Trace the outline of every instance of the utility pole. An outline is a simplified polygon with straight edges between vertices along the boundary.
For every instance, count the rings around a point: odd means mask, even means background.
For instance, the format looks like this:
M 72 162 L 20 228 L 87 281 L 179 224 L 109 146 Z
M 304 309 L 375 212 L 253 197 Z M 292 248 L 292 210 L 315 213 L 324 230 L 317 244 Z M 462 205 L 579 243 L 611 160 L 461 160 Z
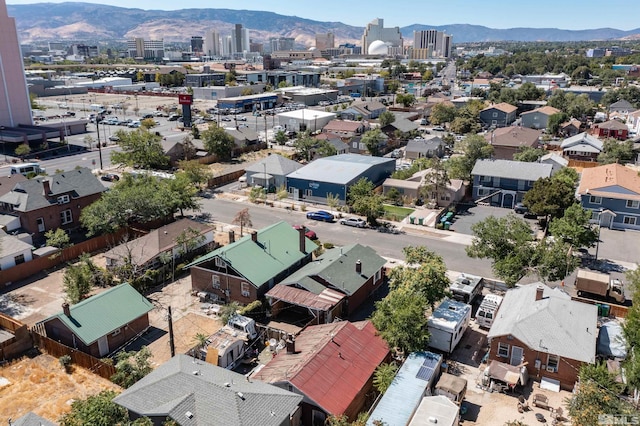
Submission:
M 101 116 L 97 114 L 96 119 L 96 126 L 97 132 L 98 144 L 99 156 L 100 170 L 103 170 L 103 162 L 101 150 L 100 133 L 99 124 L 101 120 Z
M 175 347 L 174 336 L 172 319 L 171 306 L 169 306 L 168 309 L 168 318 L 169 338 L 170 352 L 172 359 L 175 355 Z

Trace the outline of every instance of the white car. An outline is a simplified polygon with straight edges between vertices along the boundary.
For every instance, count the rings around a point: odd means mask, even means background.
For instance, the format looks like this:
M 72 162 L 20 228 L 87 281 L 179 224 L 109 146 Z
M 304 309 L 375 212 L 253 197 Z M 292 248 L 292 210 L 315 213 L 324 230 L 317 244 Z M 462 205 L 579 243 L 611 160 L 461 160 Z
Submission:
M 350 218 L 345 218 L 340 220 L 339 223 L 342 225 L 351 226 L 360 228 L 364 228 L 366 225 L 366 221 L 360 218 L 357 218 L 354 217 Z

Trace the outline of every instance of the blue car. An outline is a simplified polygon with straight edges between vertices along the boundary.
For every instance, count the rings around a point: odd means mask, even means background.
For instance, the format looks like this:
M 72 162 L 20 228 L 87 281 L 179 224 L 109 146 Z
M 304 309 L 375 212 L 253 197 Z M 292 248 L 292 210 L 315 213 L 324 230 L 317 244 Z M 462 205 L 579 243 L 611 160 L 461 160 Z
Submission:
M 332 222 L 334 221 L 334 216 L 330 213 L 329 212 L 320 210 L 321 211 L 309 212 L 306 215 L 307 219 L 311 219 L 319 221 Z

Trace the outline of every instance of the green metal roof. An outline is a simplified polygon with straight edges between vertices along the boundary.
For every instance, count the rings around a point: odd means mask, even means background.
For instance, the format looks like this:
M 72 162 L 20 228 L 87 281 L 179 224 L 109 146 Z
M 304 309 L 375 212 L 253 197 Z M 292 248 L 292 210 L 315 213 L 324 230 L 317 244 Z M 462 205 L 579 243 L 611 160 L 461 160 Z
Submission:
M 331 284 L 335 288 L 342 291 L 348 295 L 352 295 L 372 276 L 386 264 L 385 259 L 378 255 L 372 248 L 358 244 L 353 244 L 342 247 L 330 249 L 316 259 L 285 279 L 282 283 L 286 285 L 298 284 L 312 293 L 319 294 L 326 288 L 316 277 Z M 361 275 L 356 272 L 356 263 L 359 259 L 362 265 Z
M 193 261 L 188 267 L 195 266 L 219 257 L 225 260 L 227 264 L 256 286 L 260 286 L 303 259 L 318 246 L 312 241 L 305 237 L 305 254 L 299 250 L 299 232 L 286 222 L 281 221 L 258 231 L 257 244 L 252 241 L 251 235 L 247 235 L 235 242 L 215 250 Z
M 154 306 L 128 283 L 124 283 L 84 300 L 77 304 L 70 306 L 71 317 L 67 317 L 62 311 L 46 320 L 57 318 L 62 322 L 78 337 L 88 346 L 100 338 L 120 328 L 152 310 Z

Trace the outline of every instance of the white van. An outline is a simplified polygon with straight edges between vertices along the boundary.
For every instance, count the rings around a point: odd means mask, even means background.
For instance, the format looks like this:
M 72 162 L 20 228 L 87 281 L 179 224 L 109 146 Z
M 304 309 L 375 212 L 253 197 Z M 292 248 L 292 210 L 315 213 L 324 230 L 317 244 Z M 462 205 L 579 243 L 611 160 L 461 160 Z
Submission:
M 476 321 L 479 327 L 489 329 L 494 321 L 495 317 L 503 299 L 501 296 L 494 294 L 487 294 L 482 301 L 480 306 L 476 314 Z
M 30 173 L 38 174 L 45 173 L 45 169 L 40 167 L 38 163 L 21 163 L 23 164 L 12 165 L 10 169 L 10 175 L 21 174 L 26 176 Z
M 255 326 L 255 322 L 253 319 L 240 315 L 236 314 L 229 318 L 227 325 L 234 330 L 238 331 L 242 333 L 246 334 L 249 340 L 254 340 L 257 336 L 257 332 Z

